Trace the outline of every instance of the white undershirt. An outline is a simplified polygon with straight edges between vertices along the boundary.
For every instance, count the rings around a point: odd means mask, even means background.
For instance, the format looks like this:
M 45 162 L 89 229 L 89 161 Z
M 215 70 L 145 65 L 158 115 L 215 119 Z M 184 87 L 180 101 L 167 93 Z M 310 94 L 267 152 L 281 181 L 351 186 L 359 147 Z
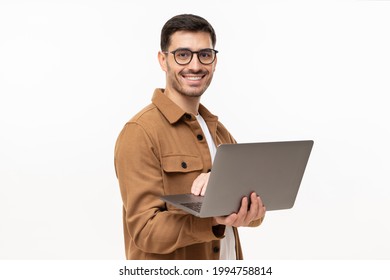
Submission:
M 220 247 L 220 259 L 223 260 L 236 260 L 235 244 L 235 240 L 233 230 L 234 229 L 230 226 L 226 226 L 225 231 L 225 236 L 222 240 L 221 238 Z M 209 147 L 210 152 L 213 163 L 216 152 L 216 146 L 212 138 L 208 128 L 204 120 L 199 113 L 196 117 L 201 127 L 206 138 L 206 141 Z

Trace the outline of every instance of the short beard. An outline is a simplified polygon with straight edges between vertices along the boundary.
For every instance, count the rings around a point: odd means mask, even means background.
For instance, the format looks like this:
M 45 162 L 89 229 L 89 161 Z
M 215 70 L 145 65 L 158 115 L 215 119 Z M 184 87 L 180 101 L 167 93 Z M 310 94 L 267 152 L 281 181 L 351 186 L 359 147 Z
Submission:
M 202 87 L 204 88 L 185 89 L 180 83 L 177 79 L 176 75 L 173 74 L 173 77 L 171 77 L 171 85 L 172 89 L 178 92 L 179 94 L 183 96 L 197 98 L 202 96 L 205 91 L 206 91 L 210 84 L 212 79 L 212 74 L 209 78 L 209 81 Z M 200 71 L 196 72 L 190 71 L 186 71 L 182 70 L 178 75 L 180 76 L 184 74 L 202 74 L 206 76 L 209 75 L 209 71 Z M 171 69 L 169 64 L 167 62 L 167 67 L 168 73 L 174 73 Z
M 201 97 L 208 87 L 207 83 L 203 88 L 198 89 L 200 88 L 188 89 L 184 89 L 180 84 L 175 81 L 172 84 L 173 89 L 177 91 L 180 94 L 187 97 Z
M 212 76 L 206 84 L 204 84 L 203 88 L 193 88 L 185 89 L 176 79 L 172 80 L 172 87 L 179 93 L 184 96 L 189 97 L 201 97 L 205 91 L 206 91 L 210 84 L 212 79 L 211 80 Z M 202 74 L 206 76 L 210 73 L 206 72 L 201 71 L 202 72 L 187 72 L 184 74 Z M 179 75 L 183 75 L 183 73 L 179 73 Z

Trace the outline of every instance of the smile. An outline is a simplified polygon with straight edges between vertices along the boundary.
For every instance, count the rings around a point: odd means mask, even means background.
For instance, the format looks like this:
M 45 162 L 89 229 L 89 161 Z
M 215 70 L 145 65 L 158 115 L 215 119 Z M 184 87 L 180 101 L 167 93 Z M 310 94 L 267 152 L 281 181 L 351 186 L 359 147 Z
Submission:
M 187 80 L 193 81 L 197 81 L 201 80 L 204 76 L 205 75 L 195 75 L 197 76 L 191 75 L 183 75 L 181 76 Z

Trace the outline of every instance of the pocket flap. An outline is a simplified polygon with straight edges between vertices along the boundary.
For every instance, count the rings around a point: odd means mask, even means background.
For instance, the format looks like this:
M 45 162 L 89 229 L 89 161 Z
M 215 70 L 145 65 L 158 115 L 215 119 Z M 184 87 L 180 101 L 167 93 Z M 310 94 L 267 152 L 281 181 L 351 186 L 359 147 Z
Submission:
M 163 156 L 162 160 L 163 170 L 166 172 L 190 172 L 200 170 L 204 169 L 203 168 L 203 164 L 202 160 L 199 156 L 191 155 L 165 155 L 167 156 Z

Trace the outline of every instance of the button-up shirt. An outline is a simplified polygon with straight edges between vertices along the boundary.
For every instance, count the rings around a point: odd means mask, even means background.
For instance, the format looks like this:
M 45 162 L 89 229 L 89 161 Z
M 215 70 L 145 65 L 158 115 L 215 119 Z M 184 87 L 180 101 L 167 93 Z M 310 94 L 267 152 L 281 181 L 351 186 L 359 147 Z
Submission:
M 212 169 L 212 162 L 207 142 L 200 126 L 194 115 L 187 113 L 165 95 L 163 89 L 156 89 L 152 99 L 152 103 L 139 112 L 125 125 L 118 138 L 115 149 L 115 167 L 123 202 L 123 218 L 126 259 L 219 259 L 220 241 L 224 236 L 214 232 L 212 225 L 212 218 L 199 218 L 163 202 L 159 197 L 164 195 L 190 193 L 193 180 L 200 174 L 208 172 Z M 201 103 L 198 110 L 205 121 L 215 144 L 230 143 L 235 143 L 234 139 L 223 125 L 219 122 L 217 117 L 210 113 Z M 234 228 L 237 259 L 243 259 L 237 229 Z M 261 221 L 254 221 L 251 226 L 259 225 Z

